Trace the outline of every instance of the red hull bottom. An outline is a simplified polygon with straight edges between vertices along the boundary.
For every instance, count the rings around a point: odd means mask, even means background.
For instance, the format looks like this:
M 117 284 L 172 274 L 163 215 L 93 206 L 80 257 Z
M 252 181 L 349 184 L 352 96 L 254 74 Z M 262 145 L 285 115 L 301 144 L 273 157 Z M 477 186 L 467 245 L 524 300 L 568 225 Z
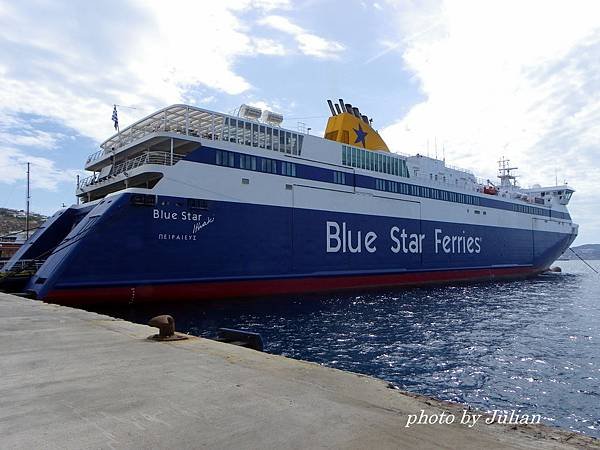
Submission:
M 518 267 L 514 268 L 497 268 L 380 275 L 343 276 L 237 281 L 170 284 L 109 287 L 96 287 L 53 290 L 42 300 L 65 305 L 136 303 L 159 301 L 192 301 L 307 293 L 340 291 L 356 289 L 376 289 L 434 284 L 463 281 L 481 281 L 497 279 L 511 279 L 528 277 L 544 271 L 542 269 Z

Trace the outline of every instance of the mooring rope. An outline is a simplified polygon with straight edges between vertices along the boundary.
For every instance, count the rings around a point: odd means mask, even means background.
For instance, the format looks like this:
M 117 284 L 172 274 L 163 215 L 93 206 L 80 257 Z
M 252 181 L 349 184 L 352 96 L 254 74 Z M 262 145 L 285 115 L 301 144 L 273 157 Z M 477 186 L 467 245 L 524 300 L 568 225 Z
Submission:
M 583 258 L 576 252 L 571 248 L 569 248 L 574 254 L 592 270 L 597 274 L 599 274 L 599 271 L 597 270 L 592 266 Z

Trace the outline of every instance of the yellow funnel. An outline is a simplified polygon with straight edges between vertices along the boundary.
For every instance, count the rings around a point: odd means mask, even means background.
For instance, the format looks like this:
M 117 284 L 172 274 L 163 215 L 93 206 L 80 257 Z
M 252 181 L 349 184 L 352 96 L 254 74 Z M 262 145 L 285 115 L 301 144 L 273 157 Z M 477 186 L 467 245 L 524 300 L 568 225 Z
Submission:
M 388 147 L 379 134 L 368 123 L 352 114 L 344 112 L 333 116 L 328 119 L 327 127 L 325 131 L 325 138 L 334 141 L 370 150 L 378 150 L 389 151 Z

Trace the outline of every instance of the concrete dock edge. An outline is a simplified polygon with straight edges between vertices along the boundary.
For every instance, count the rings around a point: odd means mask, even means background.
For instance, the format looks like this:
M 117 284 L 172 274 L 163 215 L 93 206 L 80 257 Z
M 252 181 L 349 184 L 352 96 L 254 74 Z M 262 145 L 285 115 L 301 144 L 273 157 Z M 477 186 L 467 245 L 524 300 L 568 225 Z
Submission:
M 480 425 L 470 428 L 460 423 L 406 426 L 407 415 L 420 413 L 460 415 L 466 407 L 392 389 L 382 380 L 199 338 L 173 342 L 155 342 L 147 339 L 157 329 L 77 309 L 48 304 L 0 293 L 0 448 L 68 449 L 207 448 L 213 449 L 338 448 L 350 449 L 409 448 L 463 449 L 470 448 L 600 448 L 599 441 L 584 435 L 542 425 Z

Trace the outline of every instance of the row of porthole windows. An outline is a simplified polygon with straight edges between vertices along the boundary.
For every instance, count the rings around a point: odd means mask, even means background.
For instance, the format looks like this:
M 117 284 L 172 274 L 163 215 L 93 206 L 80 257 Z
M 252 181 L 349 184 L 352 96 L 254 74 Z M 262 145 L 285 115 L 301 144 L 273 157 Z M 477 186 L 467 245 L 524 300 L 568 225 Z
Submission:
M 475 196 L 432 188 L 392 181 L 391 180 L 375 179 L 375 189 L 378 190 L 428 198 L 458 203 L 474 205 L 481 205 L 480 198 Z M 513 211 L 535 215 L 548 216 L 550 211 L 532 206 L 513 204 Z
M 275 174 L 279 173 L 277 160 L 253 156 L 251 155 L 239 154 L 237 167 L 247 170 L 258 171 Z M 230 167 L 236 167 L 236 157 L 235 153 L 222 150 L 216 150 L 215 155 L 215 161 L 216 165 Z M 285 162 L 281 162 L 281 174 L 288 176 L 296 176 L 296 165 L 293 163 Z
M 480 198 L 475 196 L 416 185 L 380 179 L 375 179 L 375 189 L 383 191 L 447 201 L 472 205 L 481 205 Z M 266 158 L 258 158 L 260 161 L 260 169 L 258 169 L 257 162 L 257 157 L 248 155 L 239 155 L 239 167 L 248 170 L 258 170 L 269 173 L 278 173 L 277 168 L 277 161 Z M 235 154 L 231 152 L 220 150 L 216 150 L 216 164 L 222 166 L 235 167 Z M 549 216 L 549 211 L 539 208 L 526 205 L 512 204 L 513 211 L 544 216 Z M 345 172 L 333 171 L 333 182 L 337 184 L 341 184 L 345 185 L 351 183 L 350 179 Z M 296 176 L 296 168 L 294 163 L 281 162 L 281 174 L 287 176 Z
M 415 196 L 460 203 L 478 205 L 480 204 L 480 199 L 474 196 L 432 188 L 387 180 L 379 179 L 375 179 L 375 189 L 378 190 Z
M 542 215 L 549 215 L 547 211 L 540 208 L 530 206 L 526 205 L 513 204 L 513 211 L 525 213 L 529 214 Z

